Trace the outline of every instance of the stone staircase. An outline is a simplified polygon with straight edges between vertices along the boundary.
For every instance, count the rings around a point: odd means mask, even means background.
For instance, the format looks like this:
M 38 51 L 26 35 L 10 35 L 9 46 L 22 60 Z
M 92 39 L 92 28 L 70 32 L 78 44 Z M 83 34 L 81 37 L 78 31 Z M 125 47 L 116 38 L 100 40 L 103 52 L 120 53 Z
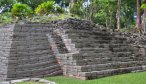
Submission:
M 53 21 L 46 23 L 39 23 L 31 22 L 7 26 L 5 27 L 0 27 L 0 81 L 18 79 L 30 77 L 41 77 L 50 76 L 63 75 L 70 76 L 82 79 L 93 79 L 117 74 L 130 72 L 140 70 L 146 70 L 146 46 L 146 42 L 145 38 L 140 41 L 136 39 L 132 40 L 134 43 L 141 42 L 140 46 L 138 45 L 131 45 L 130 41 L 129 41 L 119 33 L 111 33 L 105 29 L 100 26 L 98 26 L 91 22 L 90 21 L 74 19 L 67 19 L 65 20 L 57 21 Z
M 71 46 L 73 45 L 75 46 L 77 53 L 69 52 L 65 53 L 67 54 L 60 55 L 60 57 L 59 59 L 62 65 L 63 73 L 68 76 L 74 77 L 85 80 L 88 79 L 93 79 L 116 74 L 132 72 L 133 71 L 142 70 L 144 66 L 142 65 L 146 65 L 146 59 L 137 59 L 137 57 L 134 52 L 133 47 L 128 43 L 126 38 L 120 35 L 115 33 L 111 34 L 110 32 L 101 30 L 99 31 L 89 30 L 85 29 L 87 30 L 81 29 L 83 30 L 73 29 L 68 29 L 64 30 L 60 30 L 64 32 L 63 34 L 60 34 L 61 37 L 63 35 L 69 38 L 62 38 L 62 43 L 66 44 L 67 43 L 63 41 L 64 40 L 72 41 L 67 44 Z

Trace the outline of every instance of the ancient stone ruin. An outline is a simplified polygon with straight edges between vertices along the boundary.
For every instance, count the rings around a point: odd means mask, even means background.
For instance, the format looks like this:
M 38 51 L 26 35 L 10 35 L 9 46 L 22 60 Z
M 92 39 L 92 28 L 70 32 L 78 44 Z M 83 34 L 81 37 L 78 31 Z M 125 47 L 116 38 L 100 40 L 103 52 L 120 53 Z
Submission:
M 86 80 L 87 79 L 94 79 L 98 78 L 117 74 L 133 72 L 134 71 L 142 71 L 146 70 L 146 59 L 145 50 L 146 40 L 141 40 L 139 44 L 135 44 L 130 42 L 128 37 L 119 33 L 112 33 L 103 28 L 99 28 L 102 26 L 97 26 L 89 21 L 73 19 L 68 19 L 66 20 L 58 21 L 54 21 L 46 23 L 32 23 L 18 24 L 6 26 L 0 28 L 0 81 L 7 80 L 17 79 L 31 77 L 41 77 L 48 76 L 63 75 L 77 78 Z

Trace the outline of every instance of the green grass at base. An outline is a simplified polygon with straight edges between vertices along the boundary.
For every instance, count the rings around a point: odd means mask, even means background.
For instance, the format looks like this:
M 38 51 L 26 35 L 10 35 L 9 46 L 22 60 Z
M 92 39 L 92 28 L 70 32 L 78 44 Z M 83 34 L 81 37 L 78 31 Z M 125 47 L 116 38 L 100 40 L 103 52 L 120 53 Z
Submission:
M 52 77 L 48 77 L 44 78 L 50 81 L 53 81 L 59 84 L 146 84 L 146 72 L 140 72 L 138 73 L 133 73 L 118 75 L 106 77 L 92 80 L 81 80 L 73 78 L 61 76 Z

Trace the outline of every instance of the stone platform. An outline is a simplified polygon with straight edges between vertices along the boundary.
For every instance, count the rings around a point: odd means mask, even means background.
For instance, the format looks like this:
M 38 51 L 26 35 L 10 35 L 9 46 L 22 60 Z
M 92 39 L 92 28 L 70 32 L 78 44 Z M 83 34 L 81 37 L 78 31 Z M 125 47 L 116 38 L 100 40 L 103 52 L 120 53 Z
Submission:
M 19 24 L 1 27 L 0 30 L 0 81 L 7 80 L 18 79 L 30 77 L 42 77 L 47 76 L 64 75 L 81 79 L 85 80 L 90 79 L 94 79 L 107 76 L 124 73 L 127 73 L 135 71 L 142 71 L 146 70 L 146 63 L 145 44 L 145 40 L 140 41 L 142 42 L 141 47 L 134 45 L 128 40 L 131 38 L 126 37 L 120 33 L 112 33 L 108 31 L 102 26 L 97 26 L 93 23 L 89 21 L 73 19 L 69 19 L 61 21 L 54 21 L 47 23 L 31 23 Z

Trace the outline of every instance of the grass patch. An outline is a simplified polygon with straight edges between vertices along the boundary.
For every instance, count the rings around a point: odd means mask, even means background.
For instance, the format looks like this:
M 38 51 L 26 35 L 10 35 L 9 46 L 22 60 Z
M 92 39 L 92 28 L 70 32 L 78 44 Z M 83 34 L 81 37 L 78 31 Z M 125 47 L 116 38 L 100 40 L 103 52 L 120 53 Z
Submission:
M 67 77 L 61 76 L 54 77 L 50 77 L 44 78 L 50 81 L 53 81 L 59 84 L 146 84 L 146 72 L 140 72 L 138 73 L 132 73 L 119 75 L 107 77 L 93 80 L 81 80 Z
M 27 21 L 32 22 L 38 22 L 45 23 L 50 21 L 61 20 L 67 19 L 70 18 L 74 18 L 81 19 L 79 17 L 75 16 L 74 17 L 69 14 L 48 14 L 50 15 L 37 16 L 32 17 L 27 19 Z
M 22 18 L 22 20 L 21 20 L 17 18 L 12 18 L 12 14 L 9 12 L 5 12 L 7 13 L 0 14 L 0 26 L 5 26 L 3 25 L 9 24 L 16 23 L 20 21 L 25 22 L 39 22 L 44 23 L 52 21 L 60 20 L 69 19 L 67 18 L 71 18 L 82 19 L 77 16 L 73 16 L 69 14 L 53 14 L 45 15 L 41 16 L 35 15 L 31 17 Z

